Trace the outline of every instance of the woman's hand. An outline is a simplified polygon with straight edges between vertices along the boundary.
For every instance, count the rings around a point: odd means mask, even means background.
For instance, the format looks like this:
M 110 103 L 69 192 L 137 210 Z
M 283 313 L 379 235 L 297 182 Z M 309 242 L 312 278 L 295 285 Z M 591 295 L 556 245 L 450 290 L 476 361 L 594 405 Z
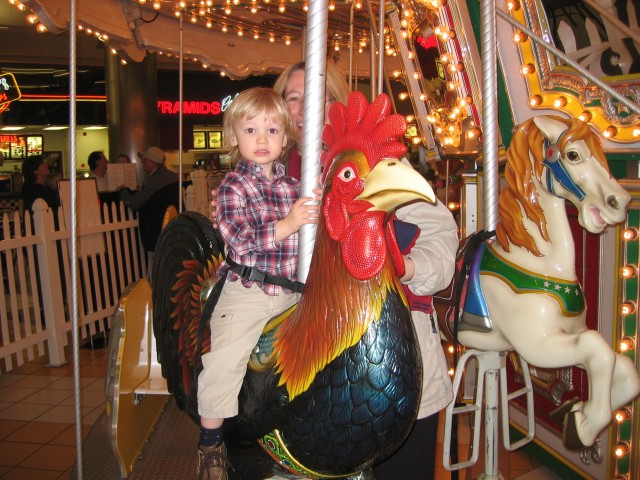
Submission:
M 214 228 L 217 229 L 218 225 L 216 219 L 217 197 L 217 191 L 218 190 L 215 189 L 211 190 L 210 215 L 210 218 L 212 222 Z

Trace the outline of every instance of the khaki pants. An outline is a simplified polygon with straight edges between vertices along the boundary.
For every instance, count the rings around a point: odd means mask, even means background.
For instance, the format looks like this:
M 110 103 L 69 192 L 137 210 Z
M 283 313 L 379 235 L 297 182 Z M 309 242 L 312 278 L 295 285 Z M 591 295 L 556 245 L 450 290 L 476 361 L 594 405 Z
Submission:
M 203 369 L 198 378 L 198 412 L 202 417 L 212 419 L 234 417 L 238 412 L 238 397 L 244 377 L 249 357 L 255 347 L 265 325 L 269 319 L 287 309 L 298 301 L 300 295 L 293 293 L 284 293 L 281 289 L 279 295 L 275 296 L 266 295 L 255 283 L 249 288 L 243 287 L 241 280 L 228 281 L 224 286 L 210 322 L 211 328 L 211 351 L 202 357 Z

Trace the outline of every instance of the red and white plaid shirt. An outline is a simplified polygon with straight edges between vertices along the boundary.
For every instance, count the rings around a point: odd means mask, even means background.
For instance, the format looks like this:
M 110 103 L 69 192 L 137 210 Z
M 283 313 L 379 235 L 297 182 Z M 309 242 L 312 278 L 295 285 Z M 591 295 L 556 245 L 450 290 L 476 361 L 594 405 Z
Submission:
M 227 254 L 234 262 L 246 266 L 254 267 L 269 274 L 286 278 L 295 281 L 297 272 L 298 233 L 294 234 L 275 244 L 275 223 L 286 216 L 299 196 L 299 181 L 285 174 L 285 166 L 279 162 L 274 162 L 275 172 L 274 179 L 270 181 L 266 178 L 260 165 L 244 160 L 239 160 L 234 171 L 227 174 L 217 190 L 217 207 L 216 218 L 222 238 L 229 249 Z M 279 286 L 258 283 L 260 287 L 267 295 L 278 295 Z M 230 268 L 225 262 L 218 271 L 221 278 Z M 237 280 L 239 275 L 228 271 L 230 280 Z M 243 279 L 243 285 L 249 287 L 253 282 Z

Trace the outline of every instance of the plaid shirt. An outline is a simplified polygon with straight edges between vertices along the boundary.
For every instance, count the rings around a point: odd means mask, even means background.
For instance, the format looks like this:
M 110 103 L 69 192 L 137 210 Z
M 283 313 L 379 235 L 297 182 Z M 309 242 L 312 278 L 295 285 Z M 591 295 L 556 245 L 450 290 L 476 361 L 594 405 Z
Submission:
M 245 160 L 240 160 L 234 171 L 227 174 L 218 188 L 216 218 L 222 238 L 229 249 L 228 255 L 235 263 L 256 268 L 264 272 L 296 281 L 298 238 L 298 232 L 275 244 L 275 223 L 284 218 L 290 211 L 294 203 L 299 197 L 299 181 L 286 175 L 284 164 L 275 161 L 275 177 L 271 182 L 266 178 L 261 166 Z M 279 287 L 260 283 L 260 288 L 268 295 L 278 295 Z M 230 268 L 225 262 L 218 271 L 221 278 Z M 227 272 L 232 281 L 238 280 L 238 275 L 232 272 Z M 243 279 L 243 285 L 249 287 L 253 282 Z

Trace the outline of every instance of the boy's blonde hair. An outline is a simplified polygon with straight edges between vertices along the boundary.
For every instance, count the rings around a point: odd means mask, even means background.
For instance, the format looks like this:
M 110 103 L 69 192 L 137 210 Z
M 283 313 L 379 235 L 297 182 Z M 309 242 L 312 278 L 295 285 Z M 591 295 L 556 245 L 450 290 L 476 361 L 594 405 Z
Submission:
M 234 166 L 240 157 L 239 148 L 230 144 L 231 140 L 235 136 L 234 129 L 238 122 L 244 118 L 253 119 L 260 113 L 264 113 L 283 125 L 287 143 L 283 150 L 281 158 L 285 158 L 290 148 L 295 145 L 298 140 L 298 134 L 286 103 L 282 97 L 271 88 L 261 87 L 255 87 L 244 91 L 237 96 L 225 112 L 223 124 L 223 136 L 225 147 L 230 147 L 231 162 Z

